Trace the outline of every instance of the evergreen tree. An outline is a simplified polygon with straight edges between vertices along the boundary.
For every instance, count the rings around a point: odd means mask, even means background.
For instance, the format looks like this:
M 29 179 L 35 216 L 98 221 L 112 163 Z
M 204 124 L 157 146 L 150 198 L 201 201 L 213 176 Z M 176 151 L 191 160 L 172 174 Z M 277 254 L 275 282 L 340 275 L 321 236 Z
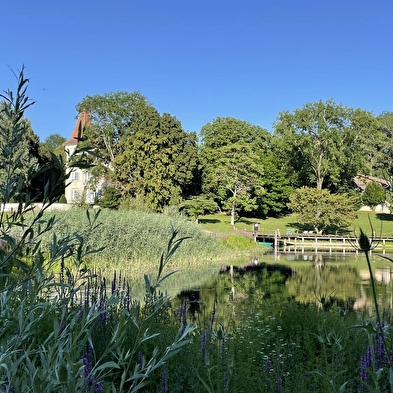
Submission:
M 383 203 L 386 199 L 385 193 L 385 189 L 378 183 L 374 181 L 367 183 L 364 191 L 362 195 L 362 200 L 364 204 L 369 206 L 374 210 L 377 205 Z

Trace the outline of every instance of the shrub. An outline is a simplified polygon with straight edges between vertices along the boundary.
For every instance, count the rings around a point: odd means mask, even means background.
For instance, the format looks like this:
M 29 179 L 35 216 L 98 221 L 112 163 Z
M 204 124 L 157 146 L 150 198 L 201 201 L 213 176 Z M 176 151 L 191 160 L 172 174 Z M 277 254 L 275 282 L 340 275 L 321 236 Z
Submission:
M 372 182 L 367 183 L 366 187 L 362 196 L 362 200 L 365 204 L 369 206 L 374 210 L 377 205 L 384 202 L 386 198 L 385 197 L 385 191 L 383 187 L 378 183 L 374 181 Z
M 66 204 L 67 204 L 67 200 L 64 194 L 62 194 L 59 200 L 59 203 Z
M 99 199 L 98 204 L 101 207 L 113 209 L 117 209 L 119 207 L 120 203 L 121 194 L 118 190 L 113 187 L 106 187 L 101 198 Z
M 231 234 L 227 236 L 227 237 L 224 241 L 224 245 L 232 249 L 239 250 L 249 250 L 258 247 L 255 241 L 249 237 L 241 234 Z

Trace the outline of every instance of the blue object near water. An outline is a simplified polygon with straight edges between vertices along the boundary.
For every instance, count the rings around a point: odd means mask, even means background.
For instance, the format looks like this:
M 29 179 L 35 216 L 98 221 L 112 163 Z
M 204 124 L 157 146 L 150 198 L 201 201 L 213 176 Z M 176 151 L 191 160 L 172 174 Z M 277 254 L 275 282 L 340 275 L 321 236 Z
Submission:
M 267 248 L 273 248 L 273 243 L 269 242 L 258 242 L 258 244 Z

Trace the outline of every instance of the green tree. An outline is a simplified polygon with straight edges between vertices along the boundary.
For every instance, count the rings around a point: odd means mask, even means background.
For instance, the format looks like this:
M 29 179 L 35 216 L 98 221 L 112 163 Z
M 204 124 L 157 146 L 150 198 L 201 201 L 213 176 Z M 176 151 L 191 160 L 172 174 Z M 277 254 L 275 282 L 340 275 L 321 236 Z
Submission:
M 67 140 L 59 134 L 51 134 L 46 138 L 44 142 L 39 142 L 37 146 L 38 150 L 38 163 L 41 168 L 46 168 L 46 171 L 40 174 L 37 178 L 33 180 L 33 186 L 37 192 L 38 190 L 43 188 L 44 184 L 49 180 L 49 176 L 54 177 L 58 179 L 64 176 L 62 163 L 59 166 L 59 161 L 63 163 L 65 162 L 65 151 L 63 143 Z M 64 193 L 65 184 L 64 183 L 63 190 L 60 194 Z
M 95 152 L 99 158 L 95 163 L 95 167 L 91 174 L 97 178 L 104 176 L 110 180 L 112 177 L 112 165 L 116 157 L 122 153 L 122 142 L 123 138 L 132 135 L 134 131 L 132 126 L 135 115 L 149 107 L 152 107 L 145 97 L 138 92 L 131 93 L 125 92 L 116 92 L 103 95 L 86 96 L 76 107 L 78 114 L 84 110 L 90 114 L 90 124 L 85 127 L 83 137 L 85 141 L 81 145 L 94 146 Z
M 386 180 L 390 180 L 393 175 L 393 112 L 384 112 L 378 116 L 377 119 L 379 123 L 379 129 L 382 136 L 377 147 L 377 153 L 373 162 L 374 174 L 379 177 L 383 178 Z
M 121 152 L 113 161 L 114 177 L 117 184 L 121 184 L 123 190 L 128 196 L 137 197 L 142 197 L 147 204 L 156 210 L 160 211 L 170 203 L 179 203 L 181 199 L 187 197 L 187 191 L 192 188 L 195 172 L 198 165 L 197 140 L 195 133 L 188 134 L 183 130 L 180 122 L 174 117 L 168 114 L 161 115 L 152 107 L 147 107 L 135 114 L 132 124 L 132 134 L 124 137 L 120 140 Z
M 263 189 L 261 194 L 257 196 L 256 200 L 257 204 L 257 214 L 264 217 L 271 216 L 277 216 L 286 213 L 288 209 L 287 204 L 290 196 L 293 192 L 293 188 L 290 184 L 289 176 L 279 167 L 279 163 L 272 151 L 268 151 L 261 156 L 261 161 L 264 172 L 261 180 L 262 182 Z
M 181 205 L 180 210 L 183 210 L 189 216 L 194 218 L 197 224 L 199 220 L 199 216 L 205 214 L 214 212 L 218 210 L 218 205 L 213 199 L 209 199 L 206 195 L 201 195 L 199 196 L 194 196 L 189 199 L 185 200 Z
M 40 143 L 40 148 L 42 152 L 43 155 L 50 156 L 50 153 L 56 154 L 57 156 L 61 156 L 65 157 L 64 141 L 65 142 L 66 142 L 66 138 L 57 133 L 53 134 L 50 134 L 45 140 L 45 141 Z
M 119 207 L 120 203 L 121 194 L 116 188 L 112 187 L 109 186 L 104 189 L 103 194 L 99 200 L 98 205 L 105 208 L 115 209 Z
M 299 223 L 306 227 L 313 228 L 316 232 L 320 234 L 329 227 L 335 230 L 349 226 L 357 216 L 357 201 L 355 197 L 344 194 L 332 194 L 327 190 L 322 190 L 306 187 L 297 189 L 291 196 L 288 206 L 294 212 L 298 214 L 299 219 Z
M 382 203 L 385 202 L 386 198 L 385 193 L 385 189 L 378 183 L 374 181 L 367 183 L 364 191 L 362 195 L 362 200 L 364 204 L 369 206 L 374 210 L 377 205 Z
M 257 156 L 252 150 L 251 146 L 243 142 L 238 142 L 230 145 L 221 147 L 217 152 L 220 157 L 214 170 L 214 174 L 217 180 L 217 194 L 221 201 L 224 209 L 230 211 L 231 219 L 230 225 L 235 225 L 236 216 L 240 210 L 251 211 L 257 208 L 257 204 L 256 197 L 262 194 L 263 189 L 262 184 L 263 169 L 259 162 Z
M 203 126 L 201 130 L 202 142 L 201 146 L 202 176 L 202 189 L 205 194 L 213 193 L 222 207 L 229 210 L 231 215 L 231 225 L 234 225 L 236 215 L 242 210 L 247 211 L 255 210 L 257 206 L 257 199 L 263 192 L 263 168 L 261 159 L 270 139 L 270 134 L 262 128 L 234 118 L 219 118 Z
M 329 100 L 325 102 L 307 103 L 303 107 L 291 113 L 287 111 L 281 112 L 275 125 L 275 150 L 288 169 L 292 167 L 291 175 L 295 186 L 315 184 L 317 189 L 321 189 L 327 185 L 338 187 L 343 184 L 343 176 L 345 179 L 344 183 L 348 183 L 348 176 L 350 181 L 360 172 L 369 171 L 369 159 L 372 149 L 371 135 L 376 136 L 378 132 L 378 123 L 371 113 L 358 109 L 351 109 Z

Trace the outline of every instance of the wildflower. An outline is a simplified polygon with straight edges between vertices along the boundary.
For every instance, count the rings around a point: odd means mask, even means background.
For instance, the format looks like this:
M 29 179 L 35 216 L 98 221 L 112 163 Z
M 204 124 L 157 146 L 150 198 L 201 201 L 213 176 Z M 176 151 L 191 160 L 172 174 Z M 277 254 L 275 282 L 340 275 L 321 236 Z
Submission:
M 206 344 L 206 330 L 204 330 L 204 331 L 201 338 L 202 340 L 202 344 L 201 351 L 203 355 L 205 350 Z
M 267 360 L 266 365 L 266 370 L 269 372 L 273 371 L 272 370 L 272 368 L 270 360 Z
M 276 381 L 277 386 L 277 390 L 280 391 L 282 390 L 282 384 L 283 382 L 281 378 L 278 378 Z
M 139 370 L 142 370 L 143 366 L 143 355 L 142 351 L 139 351 L 138 356 L 138 360 Z
M 229 380 L 227 375 L 225 373 L 224 377 L 223 386 L 223 390 L 228 390 Z
M 161 388 L 160 393 L 166 393 L 168 392 L 167 387 L 167 373 L 165 369 L 161 375 Z

